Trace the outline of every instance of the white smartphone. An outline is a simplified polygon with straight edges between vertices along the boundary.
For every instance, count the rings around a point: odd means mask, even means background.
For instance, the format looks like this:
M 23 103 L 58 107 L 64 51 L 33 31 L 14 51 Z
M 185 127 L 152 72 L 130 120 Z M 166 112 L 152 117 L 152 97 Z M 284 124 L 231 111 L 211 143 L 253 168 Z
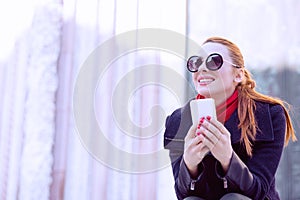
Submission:
M 210 98 L 205 98 L 207 99 L 196 99 L 191 101 L 190 104 L 191 115 L 193 124 L 198 124 L 201 117 L 211 116 L 212 118 L 216 119 L 216 110 L 215 103 L 214 99 Z

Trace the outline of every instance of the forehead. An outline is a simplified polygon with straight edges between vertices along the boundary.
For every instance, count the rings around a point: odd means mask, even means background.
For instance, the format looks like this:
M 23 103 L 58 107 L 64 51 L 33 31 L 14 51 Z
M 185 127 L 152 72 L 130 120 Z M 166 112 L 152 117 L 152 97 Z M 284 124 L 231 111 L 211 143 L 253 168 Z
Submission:
M 229 58 L 229 52 L 226 46 L 219 43 L 215 43 L 209 42 L 204 44 L 200 47 L 202 47 L 202 51 L 205 52 L 206 55 L 209 55 L 213 53 L 217 53 L 221 54 L 224 58 Z

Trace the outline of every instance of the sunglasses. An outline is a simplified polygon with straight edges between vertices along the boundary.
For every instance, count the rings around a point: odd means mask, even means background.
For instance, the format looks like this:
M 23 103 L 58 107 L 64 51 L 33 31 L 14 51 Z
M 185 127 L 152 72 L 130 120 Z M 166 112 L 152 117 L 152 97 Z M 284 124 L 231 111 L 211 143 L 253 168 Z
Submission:
M 223 62 L 226 62 L 230 64 L 234 67 L 237 68 L 241 68 L 241 67 L 232 63 L 228 61 L 223 59 L 223 58 L 220 54 L 216 53 L 212 53 L 206 58 L 205 62 L 207 69 L 212 70 L 210 71 L 215 71 L 221 68 L 223 64 Z M 198 71 L 200 66 L 203 64 L 204 60 L 204 58 L 199 56 L 192 56 L 188 59 L 187 64 L 187 68 L 190 72 L 194 73 Z

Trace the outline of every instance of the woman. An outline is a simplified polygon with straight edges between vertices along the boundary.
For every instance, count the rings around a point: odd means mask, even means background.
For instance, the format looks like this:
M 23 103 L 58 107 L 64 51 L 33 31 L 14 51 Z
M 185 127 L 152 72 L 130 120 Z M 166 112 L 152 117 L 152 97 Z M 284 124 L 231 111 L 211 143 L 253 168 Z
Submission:
M 192 125 L 189 103 L 177 110 L 167 117 L 164 138 L 164 147 L 170 150 L 170 155 L 175 183 L 175 189 L 178 199 L 223 199 L 252 199 L 256 200 L 265 199 L 280 199 L 275 187 L 275 175 L 281 156 L 284 145 L 291 139 L 295 142 L 296 138 L 290 117 L 283 101 L 258 93 L 255 89 L 255 82 L 251 77 L 249 72 L 244 67 L 243 57 L 238 47 L 224 38 L 214 37 L 203 42 L 202 48 L 206 55 L 192 56 L 187 63 L 189 71 L 193 72 L 193 83 L 198 94 L 196 98 L 213 98 L 216 104 L 217 114 L 217 120 L 209 116 L 204 116 L 200 119 L 199 124 Z

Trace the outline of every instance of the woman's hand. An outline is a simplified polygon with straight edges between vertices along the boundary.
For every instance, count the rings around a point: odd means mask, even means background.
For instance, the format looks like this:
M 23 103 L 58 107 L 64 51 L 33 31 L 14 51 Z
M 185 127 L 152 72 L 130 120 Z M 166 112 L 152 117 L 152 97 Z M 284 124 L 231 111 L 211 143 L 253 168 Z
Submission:
M 183 158 L 186 165 L 189 170 L 192 177 L 195 178 L 198 176 L 198 165 L 209 151 L 208 147 L 202 142 L 203 138 L 197 136 L 196 132 L 199 132 L 200 125 L 196 126 L 197 125 L 193 125 L 189 130 L 185 138 L 185 144 Z
M 222 166 L 224 171 L 227 172 L 233 152 L 231 144 L 230 132 L 225 128 L 223 124 L 209 116 L 204 120 L 202 120 L 202 122 L 201 126 L 199 130 L 201 134 L 197 137 L 203 142 L 201 143 L 207 146 L 215 158 L 220 162 Z

